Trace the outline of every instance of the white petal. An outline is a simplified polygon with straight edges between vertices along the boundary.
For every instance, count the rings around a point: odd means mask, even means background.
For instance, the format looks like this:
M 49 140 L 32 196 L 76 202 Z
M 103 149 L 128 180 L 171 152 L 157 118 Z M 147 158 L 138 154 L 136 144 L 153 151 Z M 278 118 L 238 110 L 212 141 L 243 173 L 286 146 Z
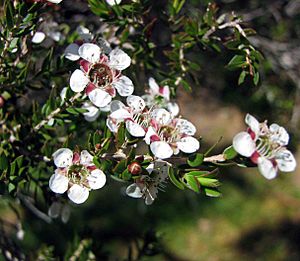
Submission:
M 103 172 L 103 171 L 99 169 L 96 169 L 91 172 L 91 174 L 87 177 L 89 184 L 90 188 L 95 190 L 98 189 L 102 188 L 105 185 L 106 181 L 106 176 Z
M 123 70 L 130 66 L 131 62 L 131 58 L 123 51 L 121 49 L 115 48 L 117 49 L 112 50 L 109 55 L 109 66 L 117 70 Z
M 80 204 L 86 201 L 89 195 L 89 190 L 85 187 L 83 187 L 77 184 L 74 184 L 68 191 L 68 196 L 70 200 L 77 204 Z
M 259 136 L 260 128 L 259 123 L 256 118 L 249 114 L 247 114 L 245 118 L 245 121 L 246 123 L 255 134 L 257 138 L 258 134 Z
M 60 97 L 62 101 L 62 103 L 63 103 L 66 97 L 67 91 L 67 89 L 69 88 L 65 87 L 61 90 L 60 95 Z
M 250 135 L 246 132 L 239 132 L 233 139 L 233 147 L 237 152 L 243 156 L 248 157 L 249 157 L 255 152 L 256 146 L 255 141 L 253 141 Z
M 108 117 L 106 121 L 106 124 L 110 131 L 114 133 L 116 133 L 118 130 L 118 121 L 112 119 Z
M 198 150 L 200 146 L 199 142 L 196 138 L 192 137 L 184 137 L 178 142 L 177 143 L 178 149 L 182 151 L 183 152 L 188 153 L 192 153 Z
M 156 187 L 152 186 L 149 188 L 148 189 L 146 193 L 145 204 L 147 205 L 151 205 L 157 197 L 158 189 Z
M 196 132 L 196 128 L 192 123 L 187 120 L 183 119 L 177 119 L 176 124 L 176 128 L 178 128 L 180 132 L 180 133 L 189 135 L 191 136 L 195 134 Z
M 89 93 L 88 96 L 91 102 L 98 107 L 104 107 L 108 105 L 111 102 L 112 98 L 108 93 L 100 89 L 95 89 Z
M 89 121 L 90 122 L 95 121 L 100 114 L 100 111 L 98 107 L 96 107 L 89 103 L 84 103 L 82 107 L 83 109 L 87 109 L 88 111 L 83 113 L 85 120 Z
M 60 148 L 52 154 L 53 160 L 54 158 L 54 163 L 57 167 L 62 168 L 67 167 L 71 165 L 72 165 L 73 153 L 70 149 L 66 148 Z
M 84 59 L 91 63 L 95 63 L 100 60 L 101 51 L 100 47 L 94 44 L 90 43 L 86 43 L 82 45 L 81 45 L 78 51 L 79 55 Z
M 116 88 L 120 96 L 124 96 L 122 97 L 128 96 L 132 94 L 134 90 L 134 87 L 132 82 L 129 78 L 125 76 L 122 76 L 116 80 L 112 85 Z
M 270 137 L 273 142 L 276 142 L 282 146 L 284 146 L 288 144 L 289 140 L 289 135 L 285 129 L 277 124 L 271 124 L 269 128 L 270 132 L 272 133 L 271 137 Z
M 296 161 L 293 155 L 289 150 L 285 149 L 280 149 L 276 154 L 275 159 L 279 169 L 284 172 L 290 172 L 295 170 L 296 168 Z
M 39 44 L 44 41 L 44 40 L 46 36 L 43 32 L 37 32 L 33 35 L 32 40 L 32 42 L 36 44 Z
M 169 144 L 167 142 L 161 141 L 155 141 L 150 144 L 150 148 L 152 152 L 157 158 L 164 159 L 169 158 L 173 155 L 173 151 Z
M 49 186 L 52 191 L 56 193 L 62 194 L 67 191 L 68 187 L 69 180 L 66 176 L 56 173 L 51 176 L 49 182 Z
M 126 188 L 126 194 L 131 197 L 136 198 L 141 198 L 143 195 L 140 188 L 137 184 L 134 183 L 130 185 Z
M 111 102 L 110 105 L 110 111 L 112 112 L 116 111 L 120 109 L 124 109 L 126 107 L 121 101 L 115 100 Z
M 51 31 L 47 33 L 47 37 L 48 36 L 53 40 L 57 42 L 58 42 L 63 39 L 64 39 L 64 37 L 61 32 L 55 31 Z
M 154 129 L 150 126 L 147 131 L 144 139 L 147 145 L 148 143 L 148 146 L 151 142 L 151 136 L 155 135 L 156 136 L 157 134 Z
M 170 112 L 173 117 L 177 116 L 179 113 L 179 107 L 177 103 L 173 102 L 169 102 L 168 104 L 167 102 L 167 108 L 169 112 Z
M 137 137 L 144 137 L 145 135 L 146 134 L 144 129 L 138 124 L 129 120 L 127 121 L 126 122 L 126 127 L 128 131 L 132 136 Z
M 271 179 L 275 178 L 277 174 L 277 170 L 276 169 L 273 165 L 271 161 L 263 157 L 259 157 L 258 160 L 258 168 L 260 173 L 267 179 Z
M 86 41 L 86 42 L 91 40 L 93 39 L 93 35 L 90 33 L 89 29 L 85 27 L 80 25 L 80 26 L 77 27 L 76 30 L 82 40 Z
M 70 85 L 71 89 L 75 92 L 79 92 L 83 91 L 89 82 L 89 80 L 81 70 L 77 69 L 72 73 L 70 80 Z
M 127 111 L 129 110 L 123 109 L 119 109 L 115 111 L 110 114 L 110 117 L 114 119 L 120 120 L 129 119 L 127 118 L 132 118 L 132 115 Z
M 148 81 L 149 86 L 153 94 L 154 95 L 158 95 L 159 93 L 159 86 L 156 82 L 154 78 L 150 77 Z
M 67 223 L 69 219 L 71 211 L 70 206 L 68 204 L 64 204 L 63 208 L 62 206 L 61 215 L 61 219 L 63 223 Z
M 167 110 L 163 109 L 154 109 L 151 114 L 151 117 L 155 119 L 158 123 L 162 125 L 166 125 L 170 122 L 171 118 L 171 115 Z
M 46 0 L 49 2 L 57 4 L 63 1 L 61 0 Z
M 57 218 L 59 216 L 62 206 L 62 204 L 58 202 L 53 202 L 49 208 L 48 211 L 48 216 L 50 216 L 52 218 Z
M 90 166 L 88 165 L 93 165 L 93 157 L 87 150 L 83 150 L 82 152 L 81 150 L 80 159 L 80 163 L 83 165 Z
M 68 45 L 64 52 L 65 57 L 70 60 L 72 61 L 76 61 L 81 58 L 80 57 L 78 53 L 79 47 L 77 44 L 73 43 L 69 45 Z
M 128 105 L 128 106 L 132 108 L 134 113 L 142 112 L 144 109 L 146 105 L 145 106 L 145 101 L 140 97 L 135 95 L 131 95 L 127 97 L 126 101 Z
M 117 4 L 121 4 L 119 3 L 123 0 L 106 0 L 107 3 L 112 6 Z

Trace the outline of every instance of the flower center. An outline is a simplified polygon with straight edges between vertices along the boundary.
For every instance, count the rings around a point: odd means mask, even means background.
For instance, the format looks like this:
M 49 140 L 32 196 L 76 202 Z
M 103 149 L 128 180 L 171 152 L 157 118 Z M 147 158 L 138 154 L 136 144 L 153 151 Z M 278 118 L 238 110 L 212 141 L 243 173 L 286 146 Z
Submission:
M 282 147 L 277 143 L 276 142 L 272 142 L 268 136 L 267 136 L 263 137 L 259 137 L 256 142 L 256 151 L 262 156 L 263 156 L 268 159 L 272 159 L 273 158 L 276 151 Z
M 89 173 L 89 172 L 86 167 L 80 164 L 74 164 L 68 169 L 68 173 L 67 174 L 69 179 L 73 184 L 84 185 L 86 186 L 87 184 L 87 177 Z
M 113 81 L 113 74 L 109 66 L 106 65 L 101 63 L 93 64 L 88 74 L 92 83 L 96 85 L 99 88 L 104 88 L 111 84 Z

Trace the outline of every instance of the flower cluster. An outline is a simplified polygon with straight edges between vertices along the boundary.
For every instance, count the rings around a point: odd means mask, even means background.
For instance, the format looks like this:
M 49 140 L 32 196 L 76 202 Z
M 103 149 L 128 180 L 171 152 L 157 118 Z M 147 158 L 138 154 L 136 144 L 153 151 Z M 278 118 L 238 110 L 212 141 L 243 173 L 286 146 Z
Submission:
M 111 112 L 107 120 L 107 127 L 113 132 L 117 132 L 120 122 L 125 122 L 126 128 L 131 135 L 135 137 L 144 137 L 145 142 L 149 145 L 152 152 L 157 158 L 164 159 L 171 157 L 173 154 L 177 154 L 181 151 L 187 153 L 192 153 L 198 150 L 200 146 L 199 141 L 192 136 L 196 133 L 196 129 L 194 125 L 185 119 L 179 118 L 175 118 L 170 112 L 163 108 L 147 107 L 145 101 L 139 96 L 131 95 L 127 97 L 127 107 L 121 101 L 115 101 L 111 103 Z
M 278 170 L 285 172 L 290 172 L 295 170 L 296 166 L 296 162 L 293 155 L 286 147 L 289 141 L 289 135 L 284 128 L 276 124 L 271 124 L 268 128 L 267 122 L 259 123 L 256 118 L 249 114 L 247 114 L 245 120 L 246 123 L 249 127 L 247 132 L 241 132 L 236 135 L 233 140 L 233 146 L 236 151 L 243 156 L 250 158 L 253 163 L 257 164 L 260 172 L 266 179 L 272 179 L 276 177 Z
M 157 197 L 158 190 L 163 190 L 165 181 L 168 177 L 168 172 L 171 165 L 167 161 L 158 160 L 149 164 L 149 165 L 146 169 L 149 175 L 142 175 L 137 179 L 135 179 L 135 183 L 129 185 L 126 189 L 126 194 L 131 197 L 136 198 L 141 198 L 145 199 L 145 204 L 150 206 Z
M 84 150 L 80 153 L 76 152 L 73 153 L 70 149 L 66 148 L 59 149 L 53 154 L 54 162 L 57 168 L 54 173 L 50 178 L 49 182 L 49 186 L 52 191 L 56 193 L 62 194 L 67 191 L 69 199 L 75 203 L 80 204 L 86 201 L 89 195 L 89 190 L 96 190 L 101 188 L 105 185 L 106 181 L 106 175 L 99 169 L 93 164 L 93 157 L 88 151 Z

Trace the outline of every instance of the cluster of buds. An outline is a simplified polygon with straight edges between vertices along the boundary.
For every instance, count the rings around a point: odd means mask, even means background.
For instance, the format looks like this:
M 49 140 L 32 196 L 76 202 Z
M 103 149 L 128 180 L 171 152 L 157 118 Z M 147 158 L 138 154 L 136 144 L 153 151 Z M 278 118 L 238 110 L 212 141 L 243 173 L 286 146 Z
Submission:
M 296 166 L 296 161 L 293 155 L 286 147 L 289 141 L 289 135 L 284 128 L 276 124 L 271 124 L 268 128 L 267 121 L 260 123 L 251 114 L 247 114 L 245 120 L 246 124 L 249 126 L 247 132 L 241 132 L 236 135 L 233 140 L 233 148 L 241 155 L 249 158 L 253 163 L 258 165 L 258 169 L 263 176 L 268 179 L 276 178 L 278 170 L 285 172 L 290 172 L 295 170 Z
M 54 173 L 50 178 L 49 182 L 49 186 L 52 191 L 56 193 L 62 194 L 67 191 L 69 199 L 75 203 L 80 204 L 86 201 L 89 195 L 89 190 L 96 190 L 101 188 L 105 185 L 106 181 L 106 176 L 103 171 L 99 169 L 94 165 L 93 161 L 93 157 L 88 151 L 84 150 L 80 153 L 76 152 L 73 153 L 70 149 L 66 148 L 59 149 L 53 154 L 54 162 L 57 168 Z

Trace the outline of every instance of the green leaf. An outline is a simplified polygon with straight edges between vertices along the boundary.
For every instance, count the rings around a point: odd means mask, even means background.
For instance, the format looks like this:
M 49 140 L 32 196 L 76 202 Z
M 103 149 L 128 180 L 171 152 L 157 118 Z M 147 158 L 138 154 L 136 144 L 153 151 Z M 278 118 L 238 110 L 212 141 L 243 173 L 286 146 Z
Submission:
M 10 194 L 14 189 L 15 191 L 16 186 L 12 183 L 9 183 L 8 186 L 8 190 Z
M 197 177 L 198 182 L 199 180 L 200 185 L 206 187 L 210 187 L 214 188 L 220 186 L 220 182 L 216 179 L 209 178 L 203 177 Z
M 220 197 L 222 195 L 217 189 L 207 188 L 202 189 L 204 190 L 205 195 L 212 197 Z
M 176 177 L 174 171 L 174 169 L 170 167 L 169 170 L 168 174 L 171 181 L 176 187 L 182 190 L 186 189 L 185 188 L 184 184 L 179 181 Z
M 187 176 L 192 176 L 196 177 L 208 174 L 210 172 L 206 171 L 189 171 L 191 172 L 187 172 L 185 175 L 185 176 L 189 175 Z
M 184 178 L 189 186 L 188 187 L 197 193 L 201 192 L 200 191 L 199 187 L 199 183 L 195 176 L 191 175 L 184 175 Z
M 6 170 L 8 167 L 8 160 L 6 156 L 2 153 L 0 156 L 0 170 Z
M 126 165 L 126 160 L 124 160 L 126 159 L 122 160 L 119 162 L 118 163 L 114 168 L 113 171 L 113 173 L 122 173 L 126 168 L 127 170 Z
M 129 172 L 127 168 L 122 172 L 122 179 L 126 181 L 129 181 L 132 177 L 131 173 Z
M 240 85 L 244 82 L 246 75 L 246 71 L 243 70 L 240 74 L 238 81 L 238 85 Z
M 235 69 L 243 66 L 247 64 L 246 63 L 245 56 L 241 55 L 235 55 L 230 61 L 227 66 L 228 69 Z
M 226 160 L 230 160 L 236 157 L 239 154 L 234 150 L 233 146 L 230 146 L 223 151 L 223 155 Z
M 117 146 L 120 147 L 124 144 L 125 138 L 125 127 L 124 123 L 121 123 L 118 129 L 117 136 Z
M 192 167 L 196 167 L 200 166 L 203 162 L 204 158 L 204 154 L 203 154 L 198 153 L 194 154 L 190 156 L 189 157 L 187 161 L 188 165 Z
M 255 85 L 257 85 L 259 81 L 259 72 L 258 71 L 254 73 L 254 76 L 253 81 Z
M 13 4 L 11 0 L 8 0 L 4 3 L 6 3 L 5 14 L 6 22 L 8 30 L 9 29 L 11 29 L 14 25 L 14 11 Z

